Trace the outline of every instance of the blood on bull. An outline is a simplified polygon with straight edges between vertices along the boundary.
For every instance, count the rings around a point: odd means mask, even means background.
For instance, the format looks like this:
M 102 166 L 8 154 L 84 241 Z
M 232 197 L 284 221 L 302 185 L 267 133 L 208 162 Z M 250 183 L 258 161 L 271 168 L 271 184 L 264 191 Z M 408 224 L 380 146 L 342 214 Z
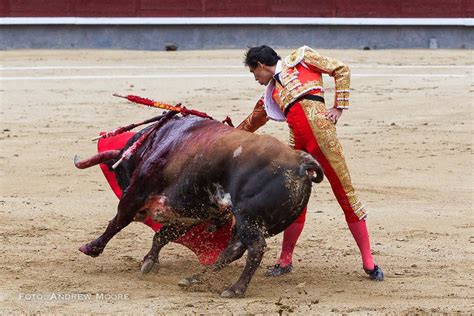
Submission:
M 118 205 L 117 213 L 101 236 L 79 248 L 82 252 L 93 257 L 100 255 L 110 240 L 133 220 L 150 216 L 163 226 L 154 235 L 151 249 L 144 258 L 142 272 L 149 272 L 157 260 L 162 247 L 186 234 L 196 226 L 204 223 L 219 228 L 233 221 L 232 235 L 227 245 L 212 266 L 204 271 L 182 280 L 179 285 L 185 287 L 199 281 L 203 273 L 209 270 L 218 270 L 241 257 L 247 251 L 246 264 L 238 280 L 220 294 L 223 298 L 242 297 L 262 259 L 266 245 L 265 238 L 280 233 L 296 219 L 309 200 L 312 182 L 319 183 L 323 178 L 322 168 L 309 154 L 292 149 L 270 136 L 258 135 L 236 129 L 209 118 L 191 115 L 179 117 L 176 111 L 170 111 L 156 118 L 152 124 L 134 135 L 122 150 L 103 153 L 82 161 L 75 160 L 76 167 L 85 168 L 101 163 L 105 164 L 114 172 L 123 193 Z

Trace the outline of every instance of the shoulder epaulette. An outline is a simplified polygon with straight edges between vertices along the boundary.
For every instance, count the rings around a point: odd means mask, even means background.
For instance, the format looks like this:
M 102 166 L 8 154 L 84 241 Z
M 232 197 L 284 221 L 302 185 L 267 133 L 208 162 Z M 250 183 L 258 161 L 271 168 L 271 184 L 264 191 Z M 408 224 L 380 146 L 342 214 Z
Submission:
M 286 66 L 290 67 L 294 67 L 304 59 L 305 52 L 307 49 L 311 49 L 310 47 L 306 46 L 302 46 L 294 51 L 289 55 L 285 58 L 285 62 Z

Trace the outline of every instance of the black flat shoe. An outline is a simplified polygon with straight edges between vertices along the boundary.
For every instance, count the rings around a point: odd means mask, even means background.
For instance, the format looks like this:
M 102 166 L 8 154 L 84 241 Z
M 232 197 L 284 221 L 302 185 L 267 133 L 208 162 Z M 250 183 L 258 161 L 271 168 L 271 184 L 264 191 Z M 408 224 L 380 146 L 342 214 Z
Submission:
M 384 279 L 384 274 L 381 268 L 376 265 L 375 265 L 373 270 L 368 270 L 364 268 L 364 271 L 368 274 L 370 279 L 377 281 L 383 281 Z
M 270 268 L 265 272 L 265 276 L 270 277 L 277 277 L 291 272 L 293 268 L 292 264 L 290 263 L 289 265 L 285 267 L 281 267 L 280 264 L 276 264 L 276 265 Z

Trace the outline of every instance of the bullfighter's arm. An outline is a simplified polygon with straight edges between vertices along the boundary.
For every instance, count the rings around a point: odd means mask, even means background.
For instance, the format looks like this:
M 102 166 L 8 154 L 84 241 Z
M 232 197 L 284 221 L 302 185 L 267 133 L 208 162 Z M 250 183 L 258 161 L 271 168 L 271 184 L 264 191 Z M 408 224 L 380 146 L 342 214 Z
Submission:
M 303 61 L 310 67 L 314 67 L 318 70 L 331 76 L 334 77 L 336 93 L 335 92 L 334 108 L 347 109 L 349 106 L 350 78 L 350 70 L 348 66 L 338 60 L 328 57 L 323 56 L 311 49 L 306 49 Z
M 237 129 L 239 129 L 251 132 L 255 132 L 257 129 L 266 124 L 266 123 L 269 119 L 265 110 L 264 105 L 263 99 L 259 99 L 256 104 L 253 111 L 249 114 L 247 118 L 240 123 L 237 127 Z
M 306 46 L 304 46 L 296 50 L 285 59 L 287 64 L 295 64 L 302 62 L 310 69 L 316 72 L 319 72 L 327 74 L 334 78 L 335 82 L 335 88 L 336 90 L 334 104 L 334 108 L 343 109 L 349 109 L 350 77 L 350 71 L 349 67 L 340 61 L 320 54 L 311 48 Z

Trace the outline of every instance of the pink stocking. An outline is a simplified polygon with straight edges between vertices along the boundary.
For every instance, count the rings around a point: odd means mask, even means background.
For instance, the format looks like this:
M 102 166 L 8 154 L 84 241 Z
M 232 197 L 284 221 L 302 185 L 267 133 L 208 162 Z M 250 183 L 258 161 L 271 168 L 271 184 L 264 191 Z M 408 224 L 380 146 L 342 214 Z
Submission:
M 364 269 L 370 270 L 374 270 L 374 260 L 371 253 L 369 236 L 365 219 L 354 222 L 348 224 L 350 230 L 360 250 L 361 255 Z
M 282 249 L 280 257 L 277 263 L 282 267 L 285 267 L 292 263 L 292 255 L 299 237 L 304 227 L 306 211 L 306 207 L 298 218 L 284 231 L 283 241 L 282 244 Z

